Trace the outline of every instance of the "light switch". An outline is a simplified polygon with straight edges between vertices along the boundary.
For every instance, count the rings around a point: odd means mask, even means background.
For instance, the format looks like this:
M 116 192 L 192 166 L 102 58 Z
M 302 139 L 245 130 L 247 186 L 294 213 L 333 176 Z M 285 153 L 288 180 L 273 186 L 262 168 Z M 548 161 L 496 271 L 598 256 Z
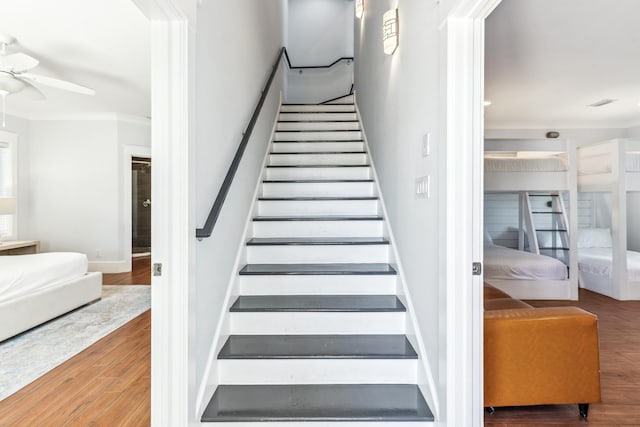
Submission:
M 416 198 L 430 198 L 430 176 L 424 176 L 416 179 L 415 184 L 415 190 Z
M 430 156 L 431 152 L 431 146 L 430 133 L 427 133 L 423 136 L 422 141 L 422 157 L 426 157 Z

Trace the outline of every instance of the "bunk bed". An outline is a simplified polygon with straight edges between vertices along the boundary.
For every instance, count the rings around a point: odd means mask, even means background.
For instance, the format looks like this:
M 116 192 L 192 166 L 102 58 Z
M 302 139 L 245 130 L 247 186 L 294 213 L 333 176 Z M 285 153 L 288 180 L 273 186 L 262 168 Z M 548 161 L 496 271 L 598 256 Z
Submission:
M 570 206 L 577 206 L 576 165 L 575 150 L 569 141 L 554 139 L 485 139 L 484 177 L 484 193 L 517 193 L 519 197 L 518 249 L 496 246 L 485 234 L 484 281 L 519 299 L 555 299 L 578 300 L 578 274 L 575 239 L 568 238 L 577 234 L 577 209 L 572 209 L 566 214 L 562 194 L 568 193 Z M 565 233 L 561 247 L 553 247 L 553 251 L 564 250 L 563 261 L 544 255 L 544 244 L 538 240 L 550 240 L 541 236 L 543 231 L 555 233 L 561 231 Z M 563 217 L 564 229 L 540 230 L 535 227 L 534 214 L 556 214 Z M 530 199 L 535 196 L 555 198 L 551 209 L 543 212 L 533 211 Z
M 627 192 L 640 192 L 640 140 L 619 138 L 579 147 L 577 151 L 578 169 L 578 191 L 588 193 L 611 193 L 611 220 L 610 229 L 580 229 L 579 266 L 579 276 L 580 286 L 619 300 L 640 300 L 640 253 L 627 250 Z M 594 240 L 595 234 L 599 234 L 598 243 L 583 244 L 584 239 Z M 609 241 L 604 238 L 607 234 L 611 237 Z

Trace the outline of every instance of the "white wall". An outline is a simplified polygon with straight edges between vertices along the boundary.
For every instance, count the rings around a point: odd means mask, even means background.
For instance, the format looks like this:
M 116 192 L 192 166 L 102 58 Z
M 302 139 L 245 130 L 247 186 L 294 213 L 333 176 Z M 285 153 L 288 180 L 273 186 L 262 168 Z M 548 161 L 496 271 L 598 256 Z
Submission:
M 20 215 L 20 238 L 41 240 L 42 251 L 74 251 L 87 254 L 94 270 L 117 271 L 126 268 L 125 243 L 128 239 L 123 230 L 122 208 L 125 196 L 122 189 L 122 178 L 131 165 L 123 163 L 121 152 L 124 144 L 150 146 L 150 128 L 147 122 L 132 123 L 120 120 L 113 114 L 113 118 L 80 120 L 29 120 L 28 154 L 19 159 L 19 169 L 28 175 L 27 185 L 21 185 L 21 203 L 24 207 Z
M 202 227 L 221 185 L 280 48 L 283 44 L 282 33 L 285 2 L 278 0 L 203 1 L 198 10 L 196 50 L 195 165 L 196 224 Z M 225 310 L 224 299 L 232 277 L 236 274 L 234 267 L 237 252 L 243 243 L 241 239 L 252 198 L 278 107 L 282 81 L 281 77 L 275 80 L 272 89 L 274 95 L 265 104 L 262 116 L 255 129 L 212 236 L 196 244 L 196 274 L 195 287 L 191 297 L 193 301 L 192 346 L 196 388 L 205 377 L 205 370 L 220 314 Z M 232 40 L 234 43 L 218 43 L 219 39 Z
M 354 52 L 354 6 L 353 1 L 337 0 L 288 0 L 288 34 L 286 44 L 292 63 L 299 66 L 329 64 L 341 57 L 352 57 Z
M 640 138 L 640 125 L 636 126 L 635 126 L 627 128 L 625 136 L 629 138 Z
M 354 47 L 354 5 L 352 0 L 288 0 L 288 11 L 286 45 L 293 66 L 327 65 L 342 57 L 353 57 Z M 293 71 L 287 74 L 286 101 L 290 103 L 313 103 L 322 102 L 349 93 L 353 76 L 353 64 L 342 61 L 330 69 Z
M 420 333 L 426 345 L 426 352 L 442 397 L 446 386 L 444 376 L 445 339 L 440 321 L 439 254 L 438 238 L 440 225 L 439 208 L 441 197 L 439 190 L 442 170 L 440 166 L 444 148 L 439 129 L 440 114 L 438 108 L 440 58 L 439 54 L 438 7 L 436 2 L 416 0 L 381 0 L 366 2 L 364 19 L 356 21 L 355 42 L 355 80 L 357 103 L 362 114 L 362 118 L 388 211 L 390 224 L 396 237 L 400 258 L 405 271 L 408 288 L 415 307 Z M 384 55 L 382 48 L 381 26 L 383 12 L 397 5 L 399 11 L 400 45 L 393 56 Z M 425 175 L 431 175 L 431 199 L 417 199 L 414 195 L 415 179 Z M 427 159 L 421 156 L 422 136 L 431 132 L 431 155 Z

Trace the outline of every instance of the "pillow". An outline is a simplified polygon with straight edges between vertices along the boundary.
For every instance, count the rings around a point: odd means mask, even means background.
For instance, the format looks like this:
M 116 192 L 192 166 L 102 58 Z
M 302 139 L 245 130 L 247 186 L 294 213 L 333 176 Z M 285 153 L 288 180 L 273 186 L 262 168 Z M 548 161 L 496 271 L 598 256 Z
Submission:
M 595 247 L 608 248 L 612 247 L 611 232 L 609 228 L 589 228 L 585 229 L 579 229 L 578 236 L 578 242 L 577 244 L 578 248 L 588 248 Z
M 484 229 L 484 245 L 493 245 L 494 243 L 487 229 L 485 227 Z

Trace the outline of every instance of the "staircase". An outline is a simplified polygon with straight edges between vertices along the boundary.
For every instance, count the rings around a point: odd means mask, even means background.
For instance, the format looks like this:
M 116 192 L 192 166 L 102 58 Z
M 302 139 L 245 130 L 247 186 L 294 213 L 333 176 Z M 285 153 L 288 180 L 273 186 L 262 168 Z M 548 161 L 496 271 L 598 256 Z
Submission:
M 391 251 L 376 187 L 352 98 L 333 103 L 317 105 L 283 105 L 266 167 L 246 245 L 246 264 L 239 271 L 239 295 L 230 307 L 228 315 L 231 333 L 218 354 L 219 385 L 202 416 L 202 422 L 290 422 L 355 422 L 359 427 L 379 422 L 428 425 L 434 418 L 417 384 L 419 367 L 418 355 L 405 334 L 409 320 L 405 306 L 397 294 L 397 272 L 389 262 Z
M 567 212 L 560 192 L 543 193 L 521 192 L 521 225 L 524 221 L 524 228 L 520 226 L 520 236 L 519 240 L 520 250 L 525 248 L 525 239 L 530 252 L 549 256 L 557 259 L 569 265 L 569 233 Z M 526 227 L 526 240 L 524 233 Z

